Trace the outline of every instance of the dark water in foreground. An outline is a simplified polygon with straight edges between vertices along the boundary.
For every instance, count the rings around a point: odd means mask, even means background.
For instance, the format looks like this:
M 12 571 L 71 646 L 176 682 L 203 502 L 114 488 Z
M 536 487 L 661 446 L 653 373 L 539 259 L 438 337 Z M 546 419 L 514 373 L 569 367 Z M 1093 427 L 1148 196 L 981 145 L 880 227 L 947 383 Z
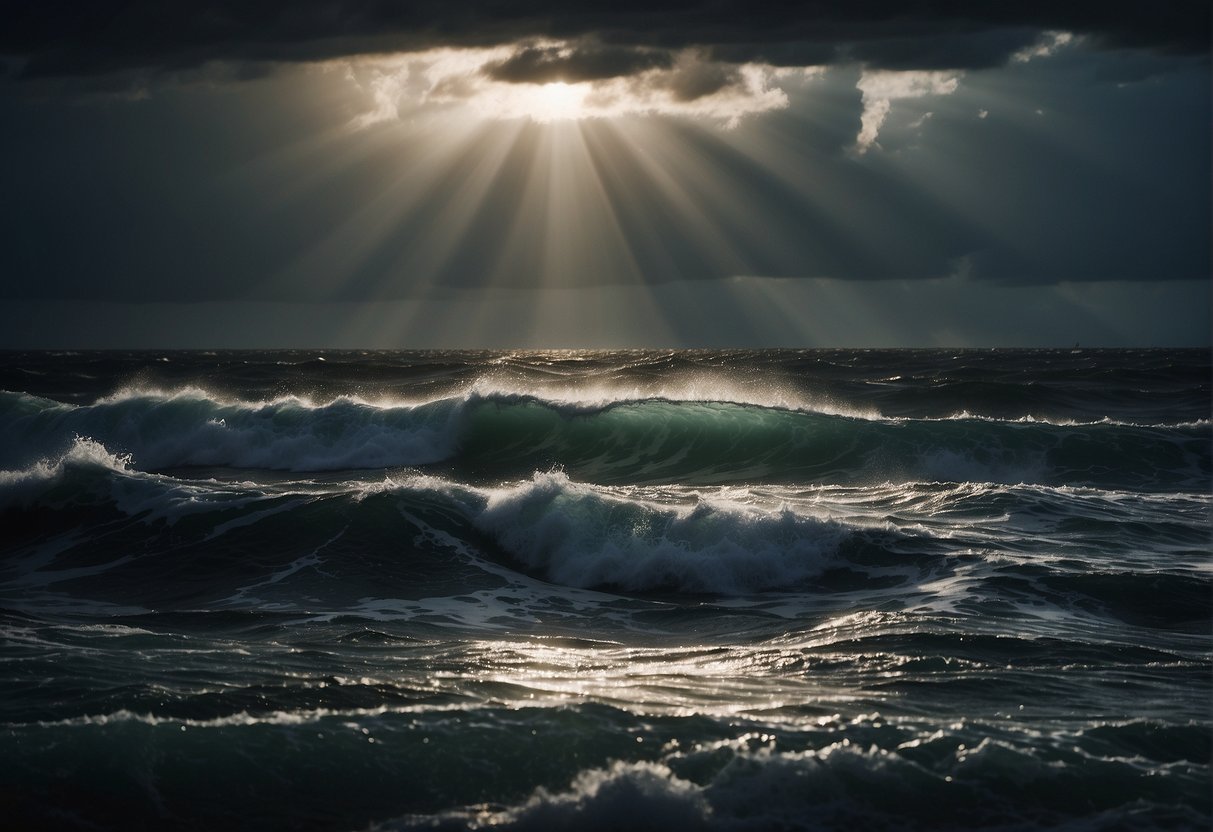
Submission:
M 1208 351 L 1067 351 L 550 352 L 546 353 L 0 353 L 0 825 L 16 829 L 874 829 L 1209 829 L 1213 746 L 1210 363 Z

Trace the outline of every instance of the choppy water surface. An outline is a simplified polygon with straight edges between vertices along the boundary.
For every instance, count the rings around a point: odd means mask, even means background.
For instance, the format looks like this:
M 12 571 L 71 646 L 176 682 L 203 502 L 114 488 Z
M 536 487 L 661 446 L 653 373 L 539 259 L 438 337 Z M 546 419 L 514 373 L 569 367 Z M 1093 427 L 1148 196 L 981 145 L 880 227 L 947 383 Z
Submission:
M 7 353 L 0 356 L 0 803 L 13 828 L 440 829 L 1209 828 L 1210 808 L 1213 569 L 1210 560 L 1210 369 L 1209 352 L 1071 350 L 543 353 Z

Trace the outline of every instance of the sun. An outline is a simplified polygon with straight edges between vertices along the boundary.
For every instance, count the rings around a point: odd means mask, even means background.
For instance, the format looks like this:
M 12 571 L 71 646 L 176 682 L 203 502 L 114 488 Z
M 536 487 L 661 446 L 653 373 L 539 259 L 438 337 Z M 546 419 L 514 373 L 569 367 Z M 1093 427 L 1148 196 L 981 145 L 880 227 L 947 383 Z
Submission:
M 590 97 L 595 85 L 585 82 L 554 81 L 540 84 L 521 84 L 493 82 L 476 89 L 461 100 L 481 116 L 496 119 L 526 118 L 541 124 L 582 120 L 605 115 L 600 107 L 596 107 Z
M 584 103 L 589 90 L 589 84 L 571 84 L 564 82 L 551 82 L 536 86 L 526 91 L 524 109 L 536 122 L 546 123 L 556 121 L 581 119 L 587 116 Z

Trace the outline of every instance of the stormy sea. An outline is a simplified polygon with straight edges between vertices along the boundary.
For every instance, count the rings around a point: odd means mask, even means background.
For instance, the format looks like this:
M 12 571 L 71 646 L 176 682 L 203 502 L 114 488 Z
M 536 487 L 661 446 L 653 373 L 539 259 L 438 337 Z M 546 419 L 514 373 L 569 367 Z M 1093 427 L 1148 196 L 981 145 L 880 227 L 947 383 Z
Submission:
M 1210 487 L 1213 468 L 1209 350 L 1060 350 L 549 352 L 3 352 L 0 361 L 0 825 L 10 829 L 391 830 L 1206 829 L 1210 828 L 1213 670 Z

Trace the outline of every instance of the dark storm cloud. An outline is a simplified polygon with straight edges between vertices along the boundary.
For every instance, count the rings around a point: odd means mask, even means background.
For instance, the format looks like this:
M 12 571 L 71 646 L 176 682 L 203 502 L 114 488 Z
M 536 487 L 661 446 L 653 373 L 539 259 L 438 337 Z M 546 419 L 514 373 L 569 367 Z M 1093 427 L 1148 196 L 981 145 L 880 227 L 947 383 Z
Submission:
M 0 54 L 22 58 L 24 76 L 87 75 L 137 68 L 170 71 L 214 60 L 300 61 L 439 46 L 503 44 L 536 37 L 587 38 L 626 49 L 617 53 L 600 52 L 598 70 L 588 58 L 583 71 L 604 72 L 617 59 L 653 53 L 629 52 L 625 47 L 678 48 L 699 46 L 736 61 L 761 58 L 781 63 L 825 63 L 858 59 L 886 68 L 969 68 L 997 65 L 1038 32 L 1057 28 L 1088 35 L 1098 44 L 1184 53 L 1209 52 L 1209 5 L 1185 0 L 1057 3 L 1053 1 L 978 4 L 957 0 L 854 0 L 850 2 L 745 2 L 738 0 L 625 0 L 610 4 L 545 0 L 404 3 L 381 0 L 208 0 L 195 3 L 165 3 L 158 0 L 101 0 L 83 5 L 75 0 L 26 0 L 9 12 L 0 33 Z M 526 61 L 518 68 L 520 80 L 529 80 Z M 538 59 L 535 69 L 551 69 L 556 65 Z
M 599 80 L 634 74 L 656 68 L 665 68 L 671 65 L 673 58 L 668 51 L 644 50 L 616 46 L 608 47 L 591 45 L 572 49 L 549 47 L 527 47 L 517 52 L 506 60 L 489 66 L 485 72 L 495 80 L 516 83 L 545 83 L 555 81 L 577 82 Z
M 938 33 L 925 33 L 920 36 L 898 36 L 868 41 L 858 41 L 847 48 L 846 55 L 851 58 L 889 70 L 914 69 L 980 69 L 1002 65 L 1010 55 L 1035 43 L 1040 36 L 1038 31 L 1027 28 L 1005 28 L 971 33 L 954 32 Z
M 723 64 L 692 60 L 669 77 L 668 87 L 677 101 L 692 101 L 715 93 L 737 82 L 739 74 L 736 69 Z

